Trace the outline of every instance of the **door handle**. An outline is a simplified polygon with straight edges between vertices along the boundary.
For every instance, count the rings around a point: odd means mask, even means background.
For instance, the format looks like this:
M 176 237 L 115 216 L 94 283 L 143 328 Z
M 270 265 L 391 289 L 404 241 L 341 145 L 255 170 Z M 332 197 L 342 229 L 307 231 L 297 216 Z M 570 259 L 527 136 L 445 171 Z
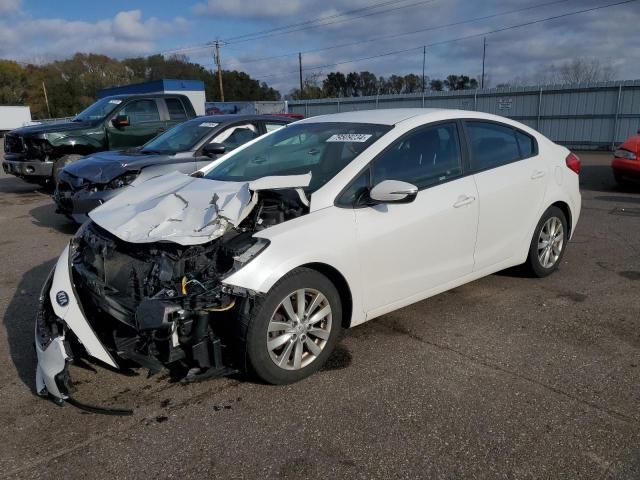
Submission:
M 532 174 L 531 179 L 537 179 L 541 178 L 545 176 L 545 171 L 539 170 L 540 171 L 536 171 Z
M 474 196 L 466 195 L 461 195 L 458 199 L 453 205 L 454 208 L 457 208 L 470 204 L 475 201 L 475 197 Z

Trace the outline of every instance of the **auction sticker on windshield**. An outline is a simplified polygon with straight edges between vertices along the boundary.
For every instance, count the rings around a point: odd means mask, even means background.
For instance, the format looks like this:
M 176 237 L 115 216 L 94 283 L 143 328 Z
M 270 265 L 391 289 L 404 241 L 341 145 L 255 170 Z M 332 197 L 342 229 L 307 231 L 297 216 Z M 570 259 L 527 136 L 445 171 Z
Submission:
M 334 134 L 325 141 L 328 142 L 358 142 L 363 143 L 367 141 L 373 135 L 369 134 Z
M 217 126 L 218 124 L 219 123 L 208 122 L 204 122 L 200 124 L 199 123 L 199 127 L 206 127 L 213 128 Z

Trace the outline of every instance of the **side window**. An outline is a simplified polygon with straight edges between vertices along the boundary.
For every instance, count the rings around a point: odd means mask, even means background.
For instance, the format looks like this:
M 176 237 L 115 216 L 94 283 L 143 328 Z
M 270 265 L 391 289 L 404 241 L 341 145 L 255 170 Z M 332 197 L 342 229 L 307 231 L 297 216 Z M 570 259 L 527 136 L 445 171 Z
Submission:
M 179 99 L 175 98 L 167 98 L 165 99 L 169 115 L 170 121 L 181 121 L 187 119 L 187 115 L 185 111 L 184 107 L 182 103 Z
M 229 128 L 218 134 L 215 138 L 211 140 L 211 143 L 219 143 L 224 144 L 228 152 L 260 136 L 255 125 L 248 123 L 246 124 L 236 125 Z
M 355 205 L 357 201 L 368 189 L 370 185 L 370 169 L 368 168 L 363 172 L 362 172 L 340 196 L 336 203 L 338 206 L 345 207 L 351 207 Z
M 137 100 L 125 105 L 118 115 L 125 115 L 129 116 L 130 125 L 133 125 L 148 122 L 160 121 L 160 117 L 157 106 L 156 101 L 149 99 L 142 100 Z
M 509 126 L 500 125 L 493 123 L 474 121 L 467 121 L 466 125 L 470 143 L 472 167 L 476 170 L 484 170 L 507 164 L 516 161 L 520 159 L 520 153 L 514 130 Z
M 286 124 L 282 123 L 268 122 L 264 122 L 265 128 L 267 133 L 281 128 Z
M 380 156 L 372 161 L 373 186 L 384 180 L 401 180 L 415 185 L 421 189 L 437 184 L 462 174 L 462 162 L 457 127 L 455 123 L 445 123 L 419 129 L 407 135 L 393 144 Z
M 534 139 L 530 136 L 516 129 L 516 136 L 522 160 L 537 155 L 537 145 Z

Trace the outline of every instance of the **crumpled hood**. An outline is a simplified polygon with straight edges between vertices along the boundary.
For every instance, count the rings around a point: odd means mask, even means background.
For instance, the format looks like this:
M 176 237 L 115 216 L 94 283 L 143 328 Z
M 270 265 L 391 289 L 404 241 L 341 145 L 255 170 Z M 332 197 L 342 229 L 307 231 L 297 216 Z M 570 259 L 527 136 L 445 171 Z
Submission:
M 105 184 L 129 171 L 136 171 L 151 165 L 160 164 L 171 159 L 174 163 L 180 160 L 174 159 L 169 155 L 147 155 L 136 152 L 116 151 L 106 151 L 90 155 L 65 167 L 64 172 L 80 180 L 69 182 L 75 185 L 88 183 L 91 184 Z M 194 162 L 193 156 L 183 160 Z
M 255 206 L 259 190 L 289 188 L 301 188 L 310 185 L 311 173 L 303 175 L 272 177 L 264 177 L 253 182 L 226 182 L 194 177 L 178 172 L 174 172 L 148 180 L 133 188 L 127 190 L 89 213 L 89 217 L 100 226 L 124 241 L 135 243 L 148 243 L 162 241 L 169 241 L 184 245 L 195 245 L 205 243 L 221 236 L 231 227 L 239 225 Z

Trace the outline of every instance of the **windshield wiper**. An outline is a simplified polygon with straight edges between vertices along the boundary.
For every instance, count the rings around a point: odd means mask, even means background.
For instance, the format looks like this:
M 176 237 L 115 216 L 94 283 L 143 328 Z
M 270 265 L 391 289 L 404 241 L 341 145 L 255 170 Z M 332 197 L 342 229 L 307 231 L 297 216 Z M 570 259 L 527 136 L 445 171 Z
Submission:
M 139 151 L 144 154 L 162 154 L 163 152 L 164 151 L 149 149 L 143 149 Z

